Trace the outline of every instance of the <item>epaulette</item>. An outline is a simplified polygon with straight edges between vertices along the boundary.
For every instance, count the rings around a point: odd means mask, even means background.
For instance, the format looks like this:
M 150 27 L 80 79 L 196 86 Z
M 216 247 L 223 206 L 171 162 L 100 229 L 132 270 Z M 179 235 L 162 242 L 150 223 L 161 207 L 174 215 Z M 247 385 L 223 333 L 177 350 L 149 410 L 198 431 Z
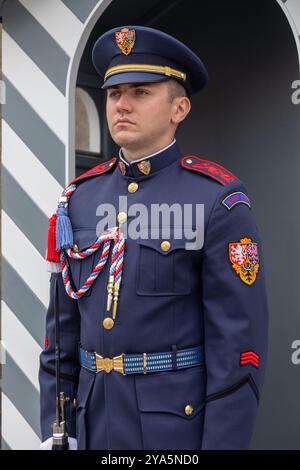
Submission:
M 113 168 L 116 161 L 117 161 L 117 157 L 113 157 L 111 160 L 107 161 L 96 166 L 92 168 L 86 172 L 82 174 L 70 182 L 68 186 L 72 184 L 76 183 L 79 181 L 85 180 L 90 178 L 107 172 Z
M 236 176 L 228 170 L 220 165 L 214 162 L 200 158 L 196 156 L 186 156 L 181 159 L 181 166 L 186 169 L 197 172 L 201 173 L 214 179 L 220 183 L 225 186 L 225 185 L 229 184 L 234 181 L 238 180 L 237 176 Z

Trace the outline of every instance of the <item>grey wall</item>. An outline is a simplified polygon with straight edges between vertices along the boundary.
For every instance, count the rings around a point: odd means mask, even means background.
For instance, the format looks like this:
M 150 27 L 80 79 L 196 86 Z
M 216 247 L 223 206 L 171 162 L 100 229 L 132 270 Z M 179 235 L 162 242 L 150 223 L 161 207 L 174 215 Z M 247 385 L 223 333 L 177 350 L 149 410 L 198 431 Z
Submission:
M 256 449 L 300 449 L 299 428 L 300 424 L 300 405 L 299 401 L 300 379 L 299 368 L 291 363 L 291 343 L 300 336 L 300 292 L 299 288 L 300 270 L 300 224 L 299 215 L 300 187 L 300 107 L 291 103 L 291 83 L 299 77 L 297 51 L 291 29 L 283 12 L 274 0 L 212 1 L 199 9 L 199 15 L 192 14 L 193 1 L 185 1 L 168 15 L 168 31 L 186 40 L 204 59 L 210 73 L 210 83 L 206 93 L 195 98 L 193 114 L 181 129 L 179 141 L 186 154 L 194 154 L 219 162 L 233 171 L 245 182 L 252 200 L 254 213 L 263 239 L 270 312 L 270 330 L 269 359 L 264 390 L 252 447 Z M 154 25 L 164 28 L 163 19 Z
M 299 78 L 297 52 L 291 28 L 282 10 L 275 0 L 227 0 L 160 2 L 158 9 L 156 1 L 139 2 L 139 11 L 136 0 L 126 0 L 126 9 L 122 10 L 120 2 L 113 2 L 104 14 L 91 36 L 80 69 L 93 74 L 90 62 L 90 45 L 101 32 L 111 27 L 126 23 L 147 25 L 161 29 L 174 35 L 188 44 L 202 57 L 209 70 L 210 82 L 205 92 L 194 98 L 192 114 L 182 126 L 177 137 L 184 154 L 193 154 L 221 163 L 239 176 L 247 186 L 263 241 L 270 311 L 270 331 L 269 358 L 265 383 L 256 429 L 252 444 L 252 449 L 300 449 L 299 429 L 300 417 L 300 406 L 299 401 L 300 379 L 299 368 L 291 363 L 291 343 L 300 337 L 300 291 L 299 287 L 300 229 L 298 202 L 300 198 L 300 154 L 300 107 L 292 104 L 291 99 L 293 81 Z
M 198 117 L 186 122 L 180 135 L 180 142 L 187 153 L 195 152 L 209 159 L 222 163 L 238 175 L 247 185 L 264 244 L 270 311 L 270 336 L 269 359 L 264 391 L 252 447 L 259 449 L 300 449 L 299 431 L 300 413 L 299 397 L 300 381 L 299 370 L 290 361 L 292 341 L 300 336 L 299 293 L 299 260 L 300 252 L 298 243 L 300 231 L 298 203 L 300 199 L 299 179 L 300 169 L 299 107 L 291 103 L 291 83 L 298 78 L 298 57 L 291 30 L 281 10 L 274 1 L 257 2 L 252 0 L 240 2 L 211 2 L 221 4 L 218 17 L 211 7 L 202 13 L 206 26 L 197 28 L 202 32 L 198 48 L 206 58 L 211 77 L 210 85 L 203 97 L 199 96 L 195 102 L 194 111 Z M 197 29 L 195 23 L 190 33 L 180 30 L 193 43 L 197 43 Z
M 300 378 L 299 370 L 291 362 L 291 342 L 300 336 L 300 293 L 299 289 L 300 229 L 299 213 L 300 189 L 299 181 L 300 169 L 300 108 L 291 103 L 291 83 L 298 78 L 298 56 L 291 29 L 282 11 L 275 1 L 214 1 L 199 9 L 199 15 L 191 14 L 193 1 L 188 0 L 168 15 L 168 31 L 188 41 L 204 59 L 210 73 L 210 83 L 206 93 L 195 98 L 193 114 L 181 129 L 179 141 L 186 154 L 194 154 L 219 162 L 233 171 L 245 182 L 252 200 L 253 208 L 263 240 L 270 311 L 270 332 L 269 359 L 265 384 L 252 449 L 299 449 L 300 406 L 299 402 Z M 162 21 L 154 25 L 160 27 L 165 26 Z

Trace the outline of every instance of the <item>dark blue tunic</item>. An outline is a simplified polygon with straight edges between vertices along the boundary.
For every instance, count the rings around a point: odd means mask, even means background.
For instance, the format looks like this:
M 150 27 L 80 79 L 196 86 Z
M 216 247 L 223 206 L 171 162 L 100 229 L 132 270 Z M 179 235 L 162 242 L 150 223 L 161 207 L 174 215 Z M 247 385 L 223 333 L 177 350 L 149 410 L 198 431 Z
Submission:
M 195 210 L 187 224 L 193 229 L 204 230 L 204 245 L 187 250 L 187 235 L 176 239 L 176 231 L 184 226 L 186 222 L 170 219 L 170 249 L 164 252 L 160 245 L 165 238 L 158 232 L 158 238 L 146 238 L 155 223 L 150 219 L 148 225 L 143 221 L 142 239 L 127 238 L 116 322 L 111 330 L 104 329 L 102 322 L 106 315 L 107 290 L 109 261 L 88 293 L 78 301 L 69 298 L 64 289 L 61 273 L 51 275 L 51 295 L 46 327 L 49 346 L 41 353 L 40 383 L 41 395 L 41 424 L 43 441 L 52 435 L 52 424 L 55 418 L 54 335 L 53 293 L 54 278 L 58 278 L 61 328 L 62 387 L 69 398 L 67 423 L 70 436 L 77 437 L 79 449 L 248 449 L 253 430 L 266 362 L 268 316 L 261 240 L 246 196 L 247 192 L 241 181 L 217 165 L 192 158 L 181 161 L 182 156 L 176 143 L 146 160 L 151 163 L 149 175 L 142 174 L 137 163 L 123 166 L 123 174 L 116 161 L 109 171 L 81 181 L 70 200 L 69 213 L 75 241 L 81 251 L 96 240 L 96 227 L 100 219 L 97 209 L 101 204 L 109 204 L 128 214 L 128 228 L 133 218 L 133 204 L 141 203 L 150 210 L 151 204 L 189 204 L 195 209 L 197 204 L 204 204 L 204 226 L 198 228 Z M 205 352 L 205 364 L 181 370 L 124 376 L 115 371 L 92 373 L 79 367 L 78 343 L 86 349 L 111 358 L 122 353 L 128 354 L 170 351 L 173 345 L 179 349 L 203 345 Z M 80 288 L 99 259 L 100 252 L 82 261 L 69 260 L 75 289 Z M 126 196 L 128 207 L 119 207 L 119 196 Z M 139 186 L 134 193 L 128 192 L 128 185 L 135 181 Z M 223 200 L 233 193 L 227 204 Z M 189 405 L 192 413 L 186 412 Z

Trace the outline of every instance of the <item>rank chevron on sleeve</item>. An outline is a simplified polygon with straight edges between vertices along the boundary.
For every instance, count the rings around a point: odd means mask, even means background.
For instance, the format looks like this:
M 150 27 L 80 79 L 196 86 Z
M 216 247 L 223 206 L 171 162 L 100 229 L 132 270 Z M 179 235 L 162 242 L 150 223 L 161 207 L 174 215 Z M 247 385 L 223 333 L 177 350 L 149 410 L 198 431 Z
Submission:
M 242 352 L 241 354 L 240 361 L 240 365 L 243 366 L 248 364 L 252 365 L 256 368 L 259 368 L 260 363 L 259 365 L 260 359 L 258 354 L 257 354 L 253 351 L 249 351 L 245 352 Z

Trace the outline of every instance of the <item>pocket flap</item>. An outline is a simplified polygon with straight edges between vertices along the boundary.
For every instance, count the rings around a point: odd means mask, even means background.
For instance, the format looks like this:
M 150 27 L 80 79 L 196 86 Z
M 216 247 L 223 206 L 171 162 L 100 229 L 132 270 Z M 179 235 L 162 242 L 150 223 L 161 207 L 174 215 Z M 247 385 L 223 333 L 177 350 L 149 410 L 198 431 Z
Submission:
M 74 244 L 78 245 L 79 251 L 81 251 L 87 248 L 93 244 L 97 239 L 98 238 L 96 232 L 95 228 L 90 228 L 92 229 L 74 229 L 73 232 L 73 236 Z
M 140 411 L 145 412 L 155 412 L 172 413 L 187 419 L 193 419 L 205 405 L 206 382 L 204 366 L 197 366 L 191 368 L 167 372 L 152 373 L 147 375 L 139 375 L 135 376 L 138 405 Z M 191 414 L 187 413 L 192 410 Z
M 144 246 L 151 248 L 164 255 L 167 255 L 173 251 L 179 249 L 187 249 L 187 244 L 192 242 L 195 240 L 191 236 L 196 232 L 192 231 L 192 227 L 184 227 L 186 228 L 181 227 L 170 227 L 164 234 L 161 228 L 141 228 L 141 237 L 137 239 L 137 243 Z M 186 237 L 188 233 L 189 237 Z
M 171 252 L 177 249 L 185 249 L 186 245 L 186 240 L 178 239 L 167 239 L 160 238 L 162 239 L 139 239 L 137 240 L 138 244 L 151 248 L 164 255 L 168 255 Z M 165 251 L 162 247 L 162 243 L 166 241 L 167 241 L 171 244 L 169 249 Z

